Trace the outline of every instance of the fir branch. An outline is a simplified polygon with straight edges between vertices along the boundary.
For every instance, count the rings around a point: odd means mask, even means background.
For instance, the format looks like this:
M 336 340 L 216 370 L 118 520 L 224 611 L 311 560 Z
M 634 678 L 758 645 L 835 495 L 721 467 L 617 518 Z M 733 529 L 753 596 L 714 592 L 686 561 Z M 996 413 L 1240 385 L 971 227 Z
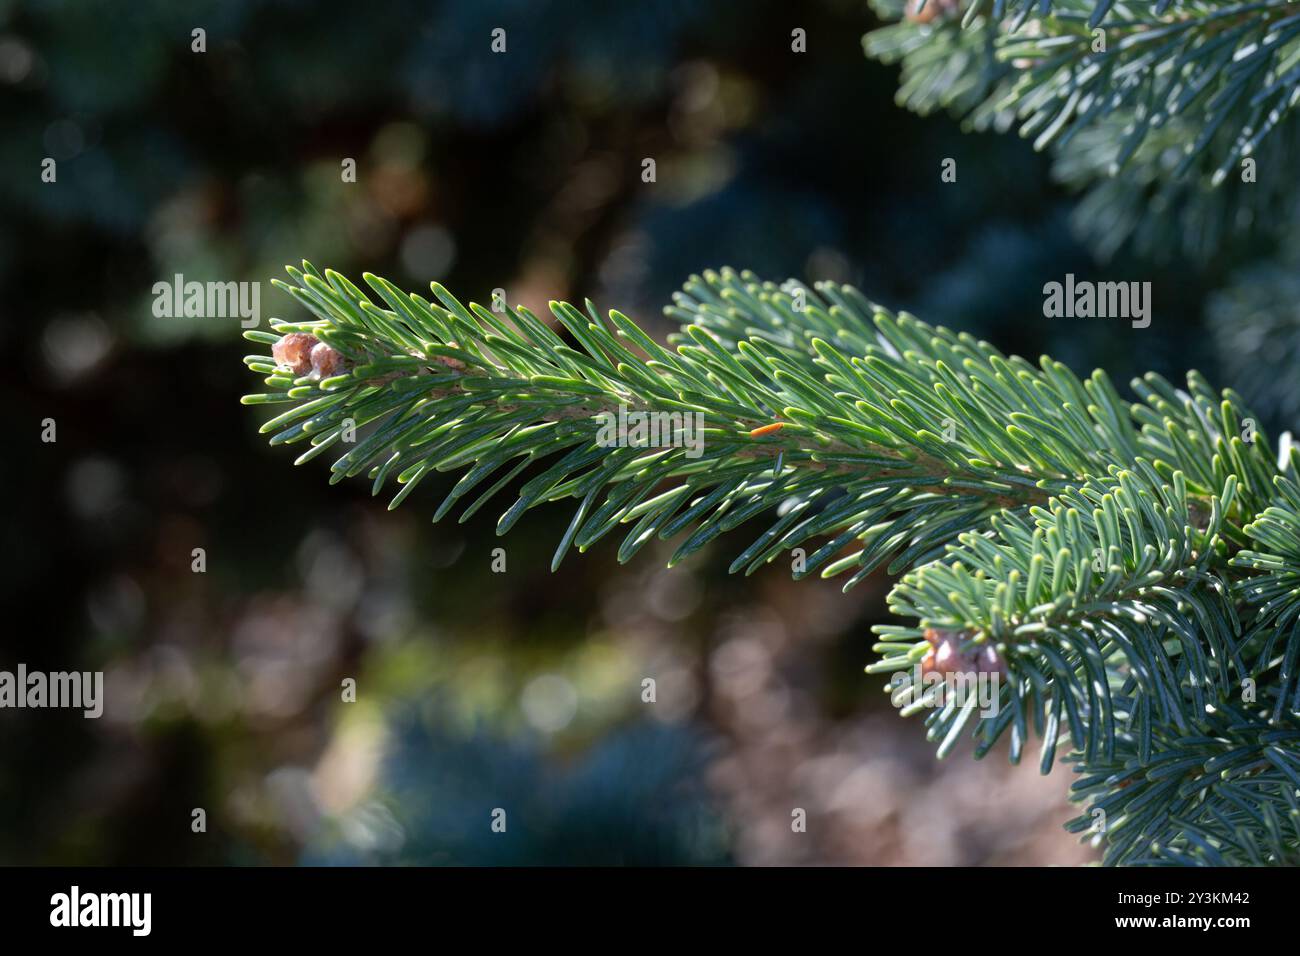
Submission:
M 1146 402 L 1127 406 L 1101 371 L 1084 381 L 1046 357 L 1038 368 L 973 339 L 880 309 L 849 287 L 777 285 L 726 270 L 693 279 L 668 312 L 687 323 L 666 349 L 619 312 L 602 321 L 588 302 L 588 313 L 554 302 L 553 315 L 578 349 L 524 308 L 501 315 L 459 301 L 435 284 L 436 304 L 367 275 L 384 309 L 340 275 L 305 267 L 285 289 L 319 318 L 247 335 L 273 346 L 290 336 L 311 336 L 338 357 L 329 375 L 282 367 L 273 355 L 247 359 L 275 390 L 244 401 L 295 405 L 263 426 L 274 444 L 310 443 L 301 464 L 338 444 L 350 427 L 370 426 L 369 433 L 334 461 L 332 481 L 367 473 L 377 494 L 396 477 L 395 507 L 432 471 L 469 469 L 435 514 L 439 518 L 492 475 L 498 478 L 467 510 L 471 514 L 532 464 L 554 458 L 551 466 L 529 480 L 499 523 L 501 533 L 541 502 L 575 497 L 580 503 L 569 543 L 585 549 L 620 524 L 636 523 L 619 556 L 627 558 L 650 538 L 692 531 L 675 562 L 750 517 L 783 502 L 787 510 L 738 560 L 749 571 L 815 536 L 829 539 L 811 562 L 817 568 L 854 540 L 864 547 L 826 567 L 826 575 L 857 567 L 852 583 L 900 549 L 909 567 L 1002 509 L 1027 509 L 1111 469 L 1146 459 L 1164 477 L 1179 473 L 1193 510 L 1205 515 L 1230 477 L 1250 517 L 1271 495 L 1274 470 L 1263 433 L 1248 445 L 1235 434 L 1247 412 L 1230 392 L 1219 398 L 1195 372 L 1182 392 L 1154 375 L 1134 384 Z M 698 459 L 682 447 L 645 448 L 598 441 L 600 429 L 620 411 L 699 415 L 705 440 Z M 1226 524 L 1225 537 L 1241 540 L 1238 524 Z
M 1071 788 L 1074 800 L 1089 803 L 1086 811 L 1066 826 L 1105 845 L 1104 862 L 1111 865 L 1295 866 L 1300 861 L 1300 723 L 1290 716 L 1280 727 L 1266 722 L 1266 707 L 1226 704 L 1204 715 L 1195 733 L 1182 733 L 1147 724 L 1142 735 L 1125 735 L 1112 760 L 1074 763 L 1080 778 Z
M 1295 847 L 1250 800 L 1284 785 L 1298 760 L 1286 731 L 1299 718 L 1300 500 L 1295 452 L 1280 463 L 1236 394 L 1216 392 L 1194 371 L 1181 389 L 1153 374 L 1132 383 L 1140 401 L 1126 403 L 1101 371 L 1083 380 L 1047 357 L 1036 366 L 974 339 L 879 307 L 848 286 L 769 283 L 729 269 L 693 277 L 666 312 L 684 324 L 664 347 L 626 316 L 552 302 L 553 325 L 520 307 L 499 313 L 461 302 L 435 283 L 431 301 L 367 274 L 373 298 L 340 275 L 305 265 L 284 288 L 316 317 L 245 334 L 272 351 L 246 360 L 271 389 L 244 401 L 291 406 L 263 426 L 274 444 L 307 444 L 299 464 L 335 448 L 331 482 L 365 474 L 376 495 L 395 479 L 394 508 L 430 473 L 463 471 L 433 518 L 464 504 L 463 521 L 509 487 L 518 495 L 497 521 L 500 534 L 544 502 L 573 499 L 577 507 L 552 564 L 626 526 L 618 557 L 626 561 L 653 538 L 685 537 L 669 561 L 674 564 L 751 519 L 775 514 L 730 566 L 749 573 L 800 546 L 817 543 L 796 576 L 849 574 L 847 588 L 883 565 L 906 573 L 889 596 L 891 609 L 916 624 L 880 626 L 878 672 L 970 670 L 1003 678 L 996 713 L 976 717 L 970 702 L 933 708 L 926 721 L 942 756 L 971 734 L 981 756 L 1006 732 L 1016 761 L 1035 729 L 1045 773 L 1061 753 L 1087 775 L 1079 794 L 1122 812 L 1108 854 L 1116 862 L 1292 858 Z M 1257 743 L 1251 779 L 1216 782 L 1206 775 L 1228 758 L 1218 740 L 1250 738 Z M 652 413 L 673 423 L 656 445 L 621 430 L 632 413 Z M 1146 796 L 1170 800 L 1186 827 L 1179 837 L 1147 813 Z M 688 448 L 689 415 L 699 417 L 704 444 Z M 912 686 L 897 674 L 890 689 L 899 700 Z M 1174 795 L 1169 768 L 1187 769 Z
M 1090 761 L 1114 750 L 1116 727 L 1149 719 L 1186 730 L 1196 725 L 1207 704 L 1231 695 L 1236 677 L 1250 674 L 1238 653 L 1241 626 L 1234 607 L 1219 535 L 1236 493 L 1234 477 L 1211 502 L 1211 514 L 1204 528 L 1197 527 L 1181 472 L 1168 485 L 1141 459 L 1132 471 L 1113 469 L 1108 479 L 1094 479 L 1029 512 L 1032 523 L 1013 515 L 993 517 L 990 535 L 964 533 L 940 560 L 909 572 L 890 593 L 892 612 L 919 620 L 917 628 L 878 627 L 896 646 L 872 671 L 883 672 L 911 667 L 919 642 L 908 649 L 902 640 L 922 637 L 930 629 L 959 630 L 993 646 L 1010 672 L 1016 707 L 1031 707 L 1036 723 L 1064 707 L 1073 744 Z M 1139 715 L 1117 715 L 1110 691 L 1113 683 L 1129 675 L 1152 706 Z M 1004 717 L 994 716 L 974 728 L 986 750 L 1010 724 Z M 932 726 L 931 737 L 945 737 L 951 730 L 942 717 Z M 1050 736 L 1044 750 L 1044 769 L 1051 767 L 1056 739 Z M 1022 735 L 1012 745 L 1012 760 L 1019 760 Z
M 277 389 L 245 401 L 296 403 L 295 408 L 266 424 L 275 444 L 311 441 L 301 463 L 338 442 L 345 422 L 382 424 L 333 464 L 334 480 L 368 472 L 377 493 L 393 475 L 401 485 L 395 505 L 429 472 L 474 465 L 437 512 L 440 517 L 465 493 L 516 458 L 515 474 L 548 455 L 569 452 L 555 467 L 529 483 L 501 522 L 504 533 L 525 510 L 545 500 L 576 496 L 581 502 L 572 542 L 585 549 L 620 523 L 639 522 L 620 555 L 627 558 L 656 531 L 667 536 L 697 526 L 673 560 L 679 560 L 745 517 L 794 498 L 794 504 L 743 557 L 752 568 L 817 534 L 835 540 L 871 537 L 862 563 L 919 540 L 907 532 L 954 533 L 997 509 L 1046 499 L 1022 466 L 994 467 L 970 460 L 933 433 L 915 434 L 938 405 L 920 402 L 903 387 L 923 380 L 896 376 L 903 365 L 888 352 L 929 334 L 916 320 L 878 312 L 873 333 L 866 302 L 809 304 L 808 321 L 841 326 L 805 329 L 783 344 L 770 318 L 765 333 L 742 341 L 732 356 L 703 320 L 686 327 L 685 340 L 667 351 L 617 312 L 608 325 L 557 302 L 553 314 L 581 346 L 573 350 L 526 309 L 511 310 L 511 322 L 435 288 L 438 304 L 402 294 L 375 276 L 366 279 L 392 309 L 380 309 L 341 276 L 305 269 L 287 289 L 320 318 L 316 323 L 277 323 L 274 333 L 250 333 L 249 338 L 269 343 L 288 333 L 312 334 L 341 352 L 351 365 L 346 373 L 320 381 L 287 375 L 266 355 L 248 360 Z M 603 448 L 594 444 L 599 415 L 625 410 L 701 414 L 706 425 L 704 457 L 693 461 L 680 449 Z M 827 339 L 851 344 L 867 333 L 881 340 L 868 348 L 872 364 L 847 359 Z M 951 357 L 972 354 L 970 345 L 947 332 L 945 349 Z M 894 411 L 906 397 L 915 403 L 910 426 Z M 789 311 L 791 300 L 764 290 L 773 308 Z M 832 553 L 822 549 L 810 563 L 819 566 Z M 884 518 L 899 525 L 885 534 Z M 804 515 L 816 501 L 820 513 Z
M 876 9 L 885 20 L 901 20 L 866 35 L 863 45 L 869 57 L 903 64 L 899 102 L 920 113 L 948 108 L 975 129 L 1016 127 L 1038 150 L 1053 149 L 1057 177 L 1081 189 L 1096 184 L 1075 217 L 1103 256 L 1134 236 L 1144 251 L 1165 254 L 1178 247 L 1203 258 L 1213 253 L 1224 235 L 1278 222 L 1293 205 L 1278 172 L 1291 166 L 1300 138 L 1300 18 L 1286 0 L 1250 2 L 1191 2 L 1175 6 L 1058 0 L 1050 9 L 1028 2 L 1014 12 L 1000 1 L 972 3 L 959 23 L 956 15 L 921 22 L 898 0 L 877 0 Z M 1242 189 L 1242 166 L 1249 159 L 1265 172 L 1250 176 Z

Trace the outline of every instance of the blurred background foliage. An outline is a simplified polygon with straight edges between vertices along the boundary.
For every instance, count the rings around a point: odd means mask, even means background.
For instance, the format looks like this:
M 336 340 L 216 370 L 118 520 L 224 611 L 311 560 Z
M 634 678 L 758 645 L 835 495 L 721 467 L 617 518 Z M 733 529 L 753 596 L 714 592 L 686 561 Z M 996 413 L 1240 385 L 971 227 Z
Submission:
M 1233 310 L 1277 311 L 1261 291 L 1220 294 L 1211 336 L 1203 303 L 1230 280 L 1230 264 L 1147 261 L 1122 251 L 1102 266 L 1070 229 L 1073 197 L 1025 142 L 912 115 L 894 105 L 897 71 L 864 59 L 860 36 L 878 23 L 860 0 L 604 3 L 449 0 L 355 5 L 339 1 L 0 0 L 0 343 L 19 369 L 0 383 L 16 439 L 7 484 L 0 589 L 10 614 L 0 667 L 104 669 L 109 702 L 99 722 L 68 712 L 0 712 L 0 863 L 1070 863 L 1092 858 L 1062 832 L 1067 780 L 995 760 L 934 762 L 919 722 L 898 720 L 876 680 L 862 675 L 887 582 L 875 578 L 843 596 L 833 582 L 792 583 L 776 568 L 742 581 L 724 575 L 735 545 L 724 541 L 670 573 L 655 553 L 620 569 L 609 546 L 546 570 L 568 512 L 531 517 L 507 542 L 507 572 L 492 573 L 495 515 L 433 526 L 427 518 L 455 477 L 444 477 L 392 514 L 360 482 L 328 487 L 323 464 L 296 469 L 255 434 L 264 416 L 237 404 L 257 384 L 242 367 L 238 319 L 154 317 L 152 285 L 172 279 L 261 282 L 262 318 L 296 314 L 268 280 L 302 257 L 353 276 L 369 269 L 415 291 L 438 279 L 462 297 L 486 302 L 495 288 L 539 312 L 549 298 L 589 298 L 669 332 L 659 312 L 688 274 L 728 263 L 770 276 L 853 281 L 879 302 L 991 339 L 1004 349 L 1129 375 L 1194 367 L 1248 391 L 1259 372 L 1234 330 Z M 1152 281 L 1156 319 L 1147 331 L 1111 321 L 1042 319 L 1042 285 L 1075 277 Z M 958 183 L 940 182 L 943 158 L 957 159 Z M 57 183 L 39 181 L 44 157 L 57 160 Z M 508 811 L 507 834 L 488 829 L 496 807 Z M 808 832 L 791 832 L 792 809 L 807 810 Z M 507 30 L 507 52 L 490 52 L 493 28 Z M 792 29 L 807 30 L 807 53 L 791 52 Z M 192 548 L 206 549 L 207 572 L 191 572 Z M 57 443 L 40 442 L 44 418 L 57 421 Z M 357 680 L 357 703 L 339 700 L 346 677 Z M 202 807 L 209 830 L 191 833 L 191 810 Z M 191 52 L 193 28 L 206 29 L 207 52 Z M 641 701 L 643 678 L 657 680 L 657 702 Z M 343 159 L 356 159 L 357 182 L 341 182 Z M 640 179 L 645 157 L 657 160 L 657 182 Z

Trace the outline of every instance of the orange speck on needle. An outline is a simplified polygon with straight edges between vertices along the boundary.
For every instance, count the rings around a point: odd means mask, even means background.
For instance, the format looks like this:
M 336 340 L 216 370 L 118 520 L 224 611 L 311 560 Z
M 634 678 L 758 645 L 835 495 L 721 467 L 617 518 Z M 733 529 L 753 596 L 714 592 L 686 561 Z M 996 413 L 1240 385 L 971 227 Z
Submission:
M 781 422 L 777 422 L 761 426 L 750 431 L 749 436 L 753 438 L 761 437 L 778 431 L 782 429 L 785 424 Z

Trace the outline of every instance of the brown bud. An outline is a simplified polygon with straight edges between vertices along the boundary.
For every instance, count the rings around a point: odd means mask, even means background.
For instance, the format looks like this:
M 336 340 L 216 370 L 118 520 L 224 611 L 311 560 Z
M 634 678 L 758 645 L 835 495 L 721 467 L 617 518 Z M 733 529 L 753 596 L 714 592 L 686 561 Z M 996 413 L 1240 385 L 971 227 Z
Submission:
M 968 631 L 951 631 L 934 628 L 928 628 L 923 635 L 932 646 L 921 661 L 922 673 L 938 673 L 942 675 L 957 673 L 997 674 L 1006 677 L 1006 667 L 996 649 L 990 643 L 970 644 L 975 635 Z
M 310 365 L 318 380 L 325 379 L 341 374 L 348 368 L 349 364 L 346 358 L 334 348 L 323 342 L 318 342 L 312 349 L 310 355 Z
M 277 363 L 290 369 L 295 376 L 304 376 L 314 367 L 311 356 L 313 348 L 319 344 L 319 339 L 307 333 L 291 333 L 284 336 L 272 346 L 272 354 Z

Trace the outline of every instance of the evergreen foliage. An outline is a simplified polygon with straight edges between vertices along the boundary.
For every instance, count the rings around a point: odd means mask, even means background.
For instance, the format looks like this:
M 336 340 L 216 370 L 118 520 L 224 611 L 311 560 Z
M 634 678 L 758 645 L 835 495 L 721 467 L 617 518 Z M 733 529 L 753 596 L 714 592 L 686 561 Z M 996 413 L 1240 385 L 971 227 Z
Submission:
M 878 15 L 892 23 L 865 36 L 867 55 L 903 65 L 899 103 L 919 112 L 951 109 L 975 129 L 1016 130 L 1039 150 L 1052 149 L 1057 177 L 1072 186 L 1090 189 L 1076 210 L 1076 222 L 1104 256 L 1132 238 L 1146 251 L 1164 254 L 1183 252 L 1208 259 L 1225 239 L 1277 222 L 1279 206 L 1293 216 L 1295 200 L 1286 171 L 1300 152 L 1300 127 L 1295 108 L 1300 99 L 1300 16 L 1288 0 L 1161 0 L 1127 3 L 1105 0 L 973 0 L 960 13 L 956 1 L 873 0 Z
M 1103 843 L 1109 863 L 1300 863 L 1300 458 L 1284 435 L 1280 456 L 1239 395 L 1216 391 L 1194 371 L 1180 387 L 1152 374 L 1132 383 L 1138 401 L 1126 401 L 1102 371 L 1082 378 L 1047 357 L 1035 365 L 975 339 L 878 307 L 848 285 L 774 283 L 729 270 L 693 277 L 665 312 L 683 324 L 664 348 L 627 316 L 552 302 L 553 323 L 519 307 L 464 305 L 436 282 L 430 300 L 366 274 L 367 293 L 339 274 L 304 265 L 280 285 L 315 317 L 244 334 L 281 353 L 245 359 L 269 389 L 244 401 L 289 407 L 262 427 L 273 443 L 303 446 L 299 464 L 335 449 L 331 482 L 364 475 L 396 507 L 431 472 L 464 472 L 433 514 L 436 521 L 459 507 L 462 522 L 509 488 L 515 495 L 497 522 L 504 535 L 534 506 L 570 499 L 574 514 L 553 561 L 620 532 L 619 561 L 627 561 L 652 539 L 679 539 L 673 563 L 761 517 L 762 531 L 737 550 L 730 570 L 747 574 L 805 548 L 798 575 L 843 576 L 846 589 L 880 568 L 902 575 L 888 601 L 904 624 L 880 626 L 874 672 L 895 674 L 888 690 L 900 695 L 938 639 L 988 654 L 1005 676 L 996 714 L 983 715 L 970 700 L 929 710 L 928 733 L 943 755 L 971 735 L 979 757 L 1006 734 L 1014 762 L 1035 734 L 1044 773 L 1061 757 L 1080 775 L 1073 792 L 1087 807 L 1069 827 Z M 685 443 L 608 443 L 601 432 L 620 409 L 671 416 L 679 438 L 697 415 L 705 428 L 698 456 Z M 284 336 L 318 339 L 330 360 L 285 368 Z

